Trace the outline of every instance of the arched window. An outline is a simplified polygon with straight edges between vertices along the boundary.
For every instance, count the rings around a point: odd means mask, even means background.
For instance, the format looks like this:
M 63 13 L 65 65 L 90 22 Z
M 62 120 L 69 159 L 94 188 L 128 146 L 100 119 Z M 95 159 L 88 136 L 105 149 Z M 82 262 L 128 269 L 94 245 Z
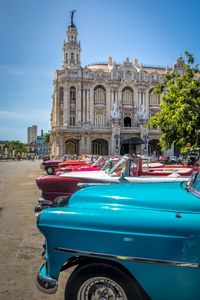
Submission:
M 102 139 L 96 139 L 92 141 L 92 154 L 99 155 L 107 155 L 108 153 L 108 142 L 106 140 Z
M 66 53 L 66 61 L 68 64 L 68 53 Z
M 74 140 L 69 140 L 65 142 L 65 153 L 68 154 L 75 154 L 76 152 L 76 144 Z
M 59 90 L 59 103 L 62 104 L 63 104 L 63 96 L 64 92 L 63 91 L 63 87 L 60 87 Z
M 124 127 L 131 127 L 131 118 L 127 116 L 127 117 L 124 118 Z
M 125 104 L 133 104 L 133 94 L 134 96 L 132 88 L 128 87 L 125 87 L 122 91 L 122 103 Z
M 77 53 L 77 64 L 79 61 L 79 55 Z
M 149 105 L 151 106 L 155 105 L 159 105 L 160 103 L 160 95 L 158 94 L 154 94 L 153 91 L 153 87 L 149 92 Z
M 106 101 L 106 91 L 104 87 L 100 85 L 99 85 L 95 87 L 94 92 L 94 102 L 97 103 L 105 103 Z
M 155 139 L 153 139 L 149 141 L 148 146 L 148 151 L 149 155 L 154 155 L 158 156 L 162 154 L 162 152 L 161 148 L 159 144 L 159 140 Z
M 74 53 L 71 53 L 71 60 L 73 63 L 74 59 Z
M 71 87 L 70 90 L 70 102 L 72 103 L 76 102 L 76 88 L 75 87 Z

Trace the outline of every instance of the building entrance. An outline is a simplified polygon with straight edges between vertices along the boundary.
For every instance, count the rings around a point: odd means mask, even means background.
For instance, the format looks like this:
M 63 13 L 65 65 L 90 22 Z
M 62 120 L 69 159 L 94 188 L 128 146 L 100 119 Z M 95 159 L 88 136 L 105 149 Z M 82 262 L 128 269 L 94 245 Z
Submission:
M 68 154 L 72 155 L 76 154 L 76 144 L 74 140 L 67 140 L 65 143 L 65 153 Z
M 92 154 L 99 155 L 108 155 L 108 142 L 106 140 L 102 139 L 96 139 L 92 141 Z
M 130 137 L 132 138 L 123 139 L 121 143 L 121 147 L 120 152 L 121 155 L 128 154 L 136 154 L 136 146 L 139 145 L 144 144 L 144 141 L 139 137 Z

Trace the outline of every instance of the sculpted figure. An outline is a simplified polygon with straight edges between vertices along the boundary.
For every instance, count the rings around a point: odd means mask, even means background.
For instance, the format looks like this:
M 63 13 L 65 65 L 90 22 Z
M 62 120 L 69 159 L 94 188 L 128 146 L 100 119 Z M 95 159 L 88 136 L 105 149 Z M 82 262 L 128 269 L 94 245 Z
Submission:
M 75 14 L 76 10 L 72 10 L 71 12 L 70 10 L 71 16 L 71 25 L 74 25 L 73 20 L 74 12 Z
M 117 104 L 115 101 L 113 104 L 113 110 L 111 112 L 111 117 L 116 119 L 117 117 L 119 120 L 120 116 L 120 111 L 121 110 L 117 109 Z
M 144 104 L 142 104 L 140 108 L 139 115 L 138 113 L 139 119 L 147 119 L 147 113 L 145 109 Z

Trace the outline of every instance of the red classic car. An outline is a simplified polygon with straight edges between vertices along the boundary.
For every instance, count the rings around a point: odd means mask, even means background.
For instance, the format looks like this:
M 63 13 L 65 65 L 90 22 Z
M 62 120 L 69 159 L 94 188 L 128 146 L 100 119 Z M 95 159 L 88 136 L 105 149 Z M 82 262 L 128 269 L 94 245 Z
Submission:
M 79 164 L 75 164 L 66 166 L 66 163 L 64 167 L 60 167 L 57 169 L 55 169 L 55 171 L 56 175 L 57 175 L 64 172 L 81 171 L 97 171 L 101 169 L 105 164 L 105 163 L 108 158 L 108 157 L 101 156 L 92 164 L 90 164 L 83 161 L 80 161 Z M 59 164 L 59 166 L 62 166 L 62 164 Z
M 47 174 L 52 175 L 53 175 L 56 168 L 58 168 L 58 165 L 63 162 L 67 160 L 67 155 L 65 155 L 60 159 L 50 160 L 46 160 L 42 161 L 41 166 L 41 168 L 47 172 Z
M 86 165 L 91 162 L 91 159 L 95 157 L 90 154 L 86 155 L 87 154 L 83 154 L 80 159 L 81 160 L 74 159 L 72 161 L 71 156 L 67 155 L 64 155 L 61 160 L 53 160 L 43 161 L 41 165 L 41 168 L 46 171 L 48 175 L 52 175 L 55 174 L 55 169 L 58 169 L 58 167 L 63 166 L 61 167 L 67 166 L 79 166 Z

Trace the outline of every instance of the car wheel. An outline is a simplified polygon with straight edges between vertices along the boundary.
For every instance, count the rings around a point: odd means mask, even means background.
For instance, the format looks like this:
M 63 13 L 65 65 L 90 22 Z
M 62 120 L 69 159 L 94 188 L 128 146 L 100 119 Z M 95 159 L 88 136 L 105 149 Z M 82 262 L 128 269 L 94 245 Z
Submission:
M 54 173 L 54 169 L 52 167 L 48 167 L 47 166 L 46 171 L 48 175 L 53 175 Z
M 103 263 L 88 263 L 90 264 L 79 265 L 72 273 L 70 277 L 67 282 L 65 290 L 65 300 L 93 300 L 91 299 L 100 300 L 116 299 L 121 300 L 141 300 L 143 299 L 138 289 L 137 282 L 122 271 L 118 267 Z

